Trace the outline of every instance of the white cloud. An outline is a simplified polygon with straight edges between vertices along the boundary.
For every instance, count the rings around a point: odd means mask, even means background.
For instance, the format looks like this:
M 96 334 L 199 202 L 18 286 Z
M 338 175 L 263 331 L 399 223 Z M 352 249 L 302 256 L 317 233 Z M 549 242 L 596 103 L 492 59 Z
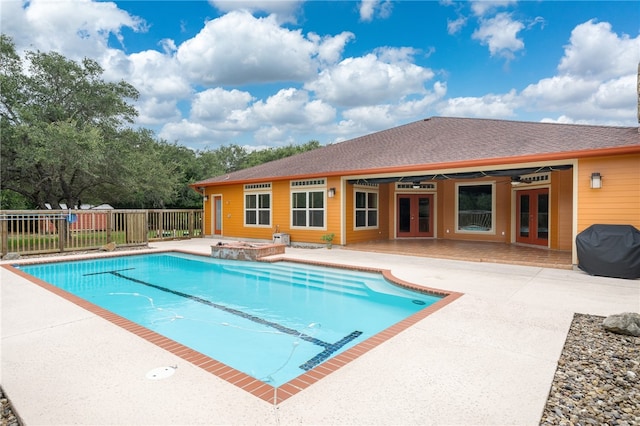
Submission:
M 108 50 L 107 44 L 111 34 L 122 42 L 121 30 L 126 27 L 136 31 L 146 31 L 145 21 L 120 9 L 112 2 L 93 2 L 89 0 L 32 0 L 28 2 L 16 1 L 3 1 L 0 17 L 0 24 L 3 33 L 11 35 L 18 50 L 27 50 L 56 51 L 71 59 L 80 59 L 86 57 L 97 58 Z
M 460 97 L 448 99 L 437 108 L 440 115 L 453 117 L 470 117 L 493 118 L 507 118 L 515 116 L 514 108 L 518 106 L 518 102 L 515 91 L 508 92 L 510 93 L 500 95 L 490 94 L 480 97 Z
M 138 123 L 142 125 L 154 125 L 171 119 L 175 120 L 181 118 L 176 102 L 189 98 L 193 93 L 193 89 L 188 81 L 183 76 L 175 57 L 152 50 L 148 50 L 126 56 L 122 51 L 112 50 L 106 52 L 102 60 L 102 65 L 105 70 L 104 79 L 113 81 L 123 80 L 133 85 L 140 92 L 140 98 L 135 104 L 139 112 Z
M 380 2 L 377 0 L 362 0 L 359 7 L 360 19 L 365 22 L 372 21 L 376 5 Z
M 180 120 L 181 114 L 177 107 L 177 102 L 174 100 L 164 100 L 153 97 L 147 97 L 137 104 L 137 107 L 139 114 L 137 122 L 144 125 L 156 125 L 168 122 Z
M 586 120 L 575 120 L 571 118 L 564 115 L 562 115 L 555 119 L 554 119 L 546 117 L 539 121 L 546 123 L 572 124 L 580 124 L 584 125 L 591 124 L 593 124 Z
M 336 136 L 330 143 L 336 143 L 389 128 L 399 125 L 398 121 L 394 120 L 390 105 L 375 105 L 368 107 L 358 107 L 345 112 L 345 118 L 337 123 L 331 130 L 331 134 Z
M 405 61 L 395 62 L 385 62 L 381 60 L 373 53 L 366 56 L 346 59 L 335 66 L 322 70 L 315 81 L 305 84 L 305 88 L 315 92 L 317 97 L 325 101 L 339 105 L 351 107 L 374 104 L 400 98 L 405 95 L 425 92 L 424 86 L 425 82 L 433 77 L 433 71 Z M 388 51 L 381 56 L 394 56 Z
M 388 0 L 361 0 L 359 8 L 360 20 L 365 22 L 369 22 L 373 20 L 375 16 L 382 18 L 387 18 L 391 15 L 392 9 L 392 2 Z
M 529 85 L 521 92 L 522 104 L 534 110 L 556 111 L 559 115 L 558 122 L 565 122 L 618 125 L 632 125 L 637 115 L 637 65 L 640 60 L 640 36 L 633 39 L 626 35 L 619 35 L 613 32 L 610 24 L 589 21 L 575 27 L 571 34 L 569 43 L 565 48 L 565 53 L 558 66 L 559 74 Z M 546 116 L 546 120 L 555 120 Z
M 191 119 L 200 122 L 209 122 L 212 124 L 218 122 L 234 122 L 238 124 L 238 128 L 246 128 L 246 124 L 240 124 L 246 120 L 246 114 L 244 113 L 254 99 L 250 93 L 234 89 L 229 91 L 221 88 L 215 88 L 206 90 L 196 94 L 193 100 L 191 108 Z
M 335 36 L 327 36 L 321 37 L 314 33 L 310 33 L 307 38 L 317 45 L 318 57 L 322 64 L 333 64 L 339 61 L 342 56 L 342 54 L 347 43 L 355 38 L 354 34 L 350 32 L 343 32 Z
M 168 123 L 165 125 L 160 133 L 160 137 L 169 141 L 173 141 L 175 139 L 185 140 L 183 138 L 190 140 L 201 138 L 206 138 L 211 132 L 204 125 L 187 121 L 188 120 L 181 120 L 180 122 Z
M 415 48 L 409 47 L 392 48 L 388 47 L 380 47 L 373 50 L 376 55 L 381 62 L 388 63 L 404 63 L 408 64 L 414 62 L 414 56 L 419 53 Z
M 288 136 L 289 132 L 285 129 L 274 126 L 270 126 L 261 128 L 254 133 L 255 140 L 261 143 L 264 143 L 263 147 L 266 148 L 273 146 L 273 141 L 280 141 L 277 145 L 284 145 L 288 143 L 294 143 L 294 141 Z
M 477 16 L 484 16 L 494 11 L 499 8 L 508 6 L 516 3 L 516 0 L 480 0 L 471 2 L 471 8 L 473 13 Z
M 637 99 L 637 95 L 632 89 L 638 82 L 638 76 L 631 74 L 618 78 L 612 79 L 602 83 L 592 98 L 595 105 L 603 109 L 622 110 L 628 110 L 628 106 L 633 104 Z
M 167 123 L 159 133 L 159 137 L 170 142 L 177 141 L 182 144 L 195 148 L 209 148 L 232 142 L 233 138 L 237 137 L 240 133 L 231 131 L 222 131 L 210 128 L 200 123 L 195 123 L 184 119 L 178 122 Z
M 278 23 L 284 23 L 288 22 L 295 23 L 296 21 L 295 15 L 299 10 L 305 0 L 208 0 L 214 7 L 222 12 L 229 12 L 239 10 L 245 10 L 251 13 L 260 12 L 276 15 Z
M 332 106 L 319 100 L 314 100 L 309 102 L 305 106 L 305 114 L 307 118 L 307 122 L 311 125 L 312 130 L 313 126 L 326 125 L 333 123 L 336 117 L 336 109 Z
M 448 33 L 449 35 L 453 35 L 459 33 L 466 24 L 467 22 L 467 18 L 465 17 L 458 17 L 457 19 L 453 20 L 448 20 L 447 23 L 447 27 Z
M 237 90 L 225 90 L 220 88 L 206 90 L 195 95 L 189 118 L 165 125 L 160 134 L 165 139 L 185 131 L 184 140 L 194 143 L 200 138 L 204 138 L 209 145 L 235 143 L 242 144 L 246 141 L 253 143 L 258 142 L 266 146 L 280 145 L 294 142 L 291 138 L 295 135 L 307 134 L 310 129 L 319 129 L 332 124 L 336 118 L 336 110 L 331 106 L 319 100 L 312 100 L 306 91 L 290 88 L 281 90 L 264 100 L 256 100 L 251 94 Z M 247 141 L 247 133 L 251 135 L 251 140 Z M 235 140 L 236 137 L 243 140 Z
M 198 35 L 182 44 L 178 49 L 177 57 L 184 70 L 195 81 L 203 85 L 238 84 L 281 81 L 304 80 L 312 77 L 317 70 L 313 56 L 317 54 L 318 46 L 313 42 L 303 36 L 299 30 L 293 31 L 279 26 L 273 15 L 265 18 L 256 18 L 246 12 L 232 12 L 228 14 L 208 22 Z M 338 38 L 345 41 L 344 35 Z
M 587 80 L 577 77 L 565 75 L 542 79 L 537 83 L 527 86 L 521 93 L 524 100 L 531 106 L 542 109 L 551 108 L 565 108 L 570 105 L 584 101 L 596 91 L 600 82 Z
M 146 23 L 108 1 L 67 0 L 2 1 L 1 30 L 13 38 L 19 50 L 57 51 L 71 59 L 94 58 L 104 67 L 106 81 L 125 80 L 140 90 L 140 100 L 135 103 L 140 115 L 137 124 L 154 126 L 164 139 L 194 147 L 215 146 L 232 143 L 265 147 L 314 139 L 339 141 L 435 114 L 454 116 L 509 118 L 530 116 L 558 122 L 634 125 L 636 119 L 636 68 L 640 58 L 640 36 L 617 35 L 608 22 L 588 21 L 573 28 L 555 74 L 502 94 L 447 99 L 447 81 L 431 82 L 435 72 L 413 60 L 420 54 L 422 60 L 430 54 L 413 47 L 372 47 L 362 56 L 343 57 L 347 44 L 356 41 L 355 33 L 345 31 L 334 35 L 306 33 L 282 22 L 294 22 L 303 1 L 210 1 L 218 10 L 230 12 L 205 23 L 198 34 L 179 45 L 170 38 L 158 39 L 153 49 L 133 52 L 122 34 L 146 30 Z M 469 13 L 469 4 L 440 1 L 456 8 L 457 20 L 447 22 L 449 34 L 457 34 L 475 18 L 479 25 L 472 37 L 488 47 L 491 56 L 510 59 L 524 50 L 523 31 L 544 22 L 542 17 L 515 19 L 510 13 L 495 13 L 514 1 L 476 2 L 471 5 L 474 16 Z M 363 22 L 386 17 L 391 12 L 391 2 L 377 0 L 353 3 Z M 108 47 L 113 38 L 120 41 L 121 48 Z M 229 85 L 254 84 L 249 88 L 232 88 Z M 441 76 L 456 75 L 443 68 Z M 459 14 L 466 9 L 470 19 Z M 278 85 L 263 82 L 286 82 Z
M 597 23 L 592 20 L 575 27 L 571 34 L 570 43 L 565 49 L 565 54 L 557 68 L 562 73 L 593 78 L 607 79 L 634 72 L 640 58 L 640 36 L 631 39 L 628 35 L 619 36 L 612 31 L 611 23 L 605 22 Z
M 310 102 L 308 92 L 291 88 L 283 89 L 265 101 L 258 101 L 253 107 L 254 113 L 261 122 L 268 122 L 274 125 L 295 127 L 312 125 L 325 124 L 331 122 L 335 117 L 335 110 L 331 107 L 318 100 Z
M 332 142 L 339 142 L 379 130 L 392 127 L 404 122 L 413 121 L 420 117 L 424 118 L 428 116 L 437 102 L 446 95 L 447 88 L 446 83 L 436 82 L 432 90 L 422 97 L 407 99 L 401 99 L 396 103 L 361 106 L 347 109 L 342 112 L 343 119 L 339 121 L 337 125 L 331 129 L 331 134 L 339 135 Z
M 179 65 L 174 58 L 152 50 L 148 50 L 129 55 L 130 67 L 129 82 L 135 86 L 143 95 L 149 95 L 161 97 L 180 98 L 184 98 L 190 95 L 192 90 L 188 81 L 181 76 L 181 71 Z
M 296 125 L 305 122 L 305 114 L 304 107 L 309 99 L 308 92 L 289 88 L 278 91 L 275 95 L 271 96 L 265 101 L 258 101 L 253 108 L 256 114 L 261 121 L 266 121 L 275 125 L 290 124 Z
M 524 24 L 518 21 L 513 20 L 509 13 L 501 13 L 492 18 L 481 20 L 480 27 L 474 31 L 471 38 L 479 40 L 483 45 L 488 45 L 491 56 L 500 56 L 510 60 L 514 58 L 514 53 L 524 48 L 524 42 L 516 36 L 524 28 Z

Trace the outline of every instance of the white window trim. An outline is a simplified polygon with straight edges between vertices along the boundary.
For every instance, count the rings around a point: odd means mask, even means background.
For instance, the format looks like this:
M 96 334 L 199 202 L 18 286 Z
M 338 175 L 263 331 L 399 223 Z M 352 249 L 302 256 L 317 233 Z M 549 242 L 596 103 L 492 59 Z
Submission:
M 259 184 L 250 184 L 244 185 L 243 200 L 243 221 L 244 227 L 255 228 L 272 228 L 273 218 L 273 197 L 271 189 L 271 183 L 263 183 Z M 268 209 L 260 209 L 259 204 L 259 199 L 260 195 L 269 195 L 269 224 L 251 224 L 247 223 L 246 213 L 248 209 L 246 201 L 247 195 L 256 195 L 256 209 L 249 209 L 256 212 L 256 221 L 259 222 L 259 212 Z
M 460 182 L 455 184 L 455 217 L 454 232 L 458 234 L 492 235 L 496 234 L 496 181 L 483 181 L 481 182 Z M 459 190 L 460 186 L 485 186 L 490 184 L 492 193 L 491 229 L 487 230 L 459 230 Z
M 353 231 L 362 231 L 375 229 L 379 229 L 380 217 L 380 201 L 379 190 L 377 186 L 374 189 L 370 186 L 354 185 L 353 198 Z M 377 202 L 377 206 L 374 210 L 368 207 L 368 206 L 363 209 L 356 208 L 356 200 L 358 192 L 362 192 L 366 194 L 372 193 L 376 194 Z M 357 226 L 356 212 L 364 209 L 368 224 L 368 211 L 375 210 L 377 213 L 377 225 L 373 226 Z M 367 199 L 368 202 L 368 196 Z
M 327 208 L 328 200 L 326 184 L 326 179 L 312 179 L 314 180 L 300 181 L 292 181 L 289 195 L 290 199 L 290 229 L 307 230 L 327 230 Z M 322 192 L 323 196 L 323 207 L 321 210 L 323 211 L 323 227 L 309 226 L 309 211 L 318 211 L 320 209 L 307 207 L 304 209 L 307 215 L 306 220 L 307 226 L 293 225 L 294 211 L 303 209 L 294 209 L 292 197 L 294 193 L 305 193 L 307 198 L 307 205 L 309 200 L 309 192 Z

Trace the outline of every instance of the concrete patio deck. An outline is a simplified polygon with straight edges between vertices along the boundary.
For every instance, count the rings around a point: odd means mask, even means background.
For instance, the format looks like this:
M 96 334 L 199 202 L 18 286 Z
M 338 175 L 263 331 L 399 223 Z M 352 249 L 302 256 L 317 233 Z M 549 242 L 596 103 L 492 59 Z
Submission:
M 264 425 L 307 424 L 427 425 L 431 424 L 482 425 L 538 425 L 573 313 L 601 315 L 640 310 L 640 280 L 625 280 L 592 276 L 573 270 L 462 261 L 350 250 L 335 247 L 331 249 L 286 248 L 285 258 L 389 269 L 398 278 L 420 285 L 465 293 L 462 297 L 277 406 L 270 404 L 0 267 L 2 352 L 0 384 L 27 425 L 89 424 L 93 425 L 258 424 Z M 209 254 L 213 238 L 150 244 L 152 249 L 174 249 Z M 156 367 L 178 366 L 174 376 L 164 380 L 147 380 L 145 374 Z

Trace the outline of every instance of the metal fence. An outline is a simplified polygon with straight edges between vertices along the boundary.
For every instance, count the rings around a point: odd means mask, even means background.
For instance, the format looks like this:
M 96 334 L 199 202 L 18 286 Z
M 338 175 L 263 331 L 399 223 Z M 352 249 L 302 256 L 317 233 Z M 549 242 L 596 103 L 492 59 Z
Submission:
M 185 238 L 202 237 L 202 210 L 110 210 L 0 210 L 1 254 L 14 253 L 22 255 L 98 249 L 110 243 L 120 246 L 132 246 L 145 245 L 150 241 Z

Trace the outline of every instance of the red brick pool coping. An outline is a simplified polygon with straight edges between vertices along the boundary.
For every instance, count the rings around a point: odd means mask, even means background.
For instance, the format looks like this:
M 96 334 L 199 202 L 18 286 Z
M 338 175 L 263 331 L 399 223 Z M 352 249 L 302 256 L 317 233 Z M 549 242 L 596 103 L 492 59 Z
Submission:
M 277 388 L 265 383 L 214 359 L 98 306 L 68 292 L 32 276 L 9 264 L 0 265 L 19 276 L 150 342 L 271 404 L 279 404 L 386 341 L 459 298 L 464 294 L 420 286 L 397 278 L 389 270 L 293 259 L 274 258 L 260 260 L 271 262 L 285 261 L 344 269 L 380 273 L 389 281 L 399 286 L 422 293 L 438 296 L 442 299 L 328 360 Z M 17 261 L 13 264 L 24 265 L 96 259 L 107 257 L 150 254 L 146 252 L 112 253 L 79 258 L 39 258 L 26 261 Z M 207 257 L 200 253 L 178 250 L 159 250 L 151 253 L 166 253 L 175 252 Z

